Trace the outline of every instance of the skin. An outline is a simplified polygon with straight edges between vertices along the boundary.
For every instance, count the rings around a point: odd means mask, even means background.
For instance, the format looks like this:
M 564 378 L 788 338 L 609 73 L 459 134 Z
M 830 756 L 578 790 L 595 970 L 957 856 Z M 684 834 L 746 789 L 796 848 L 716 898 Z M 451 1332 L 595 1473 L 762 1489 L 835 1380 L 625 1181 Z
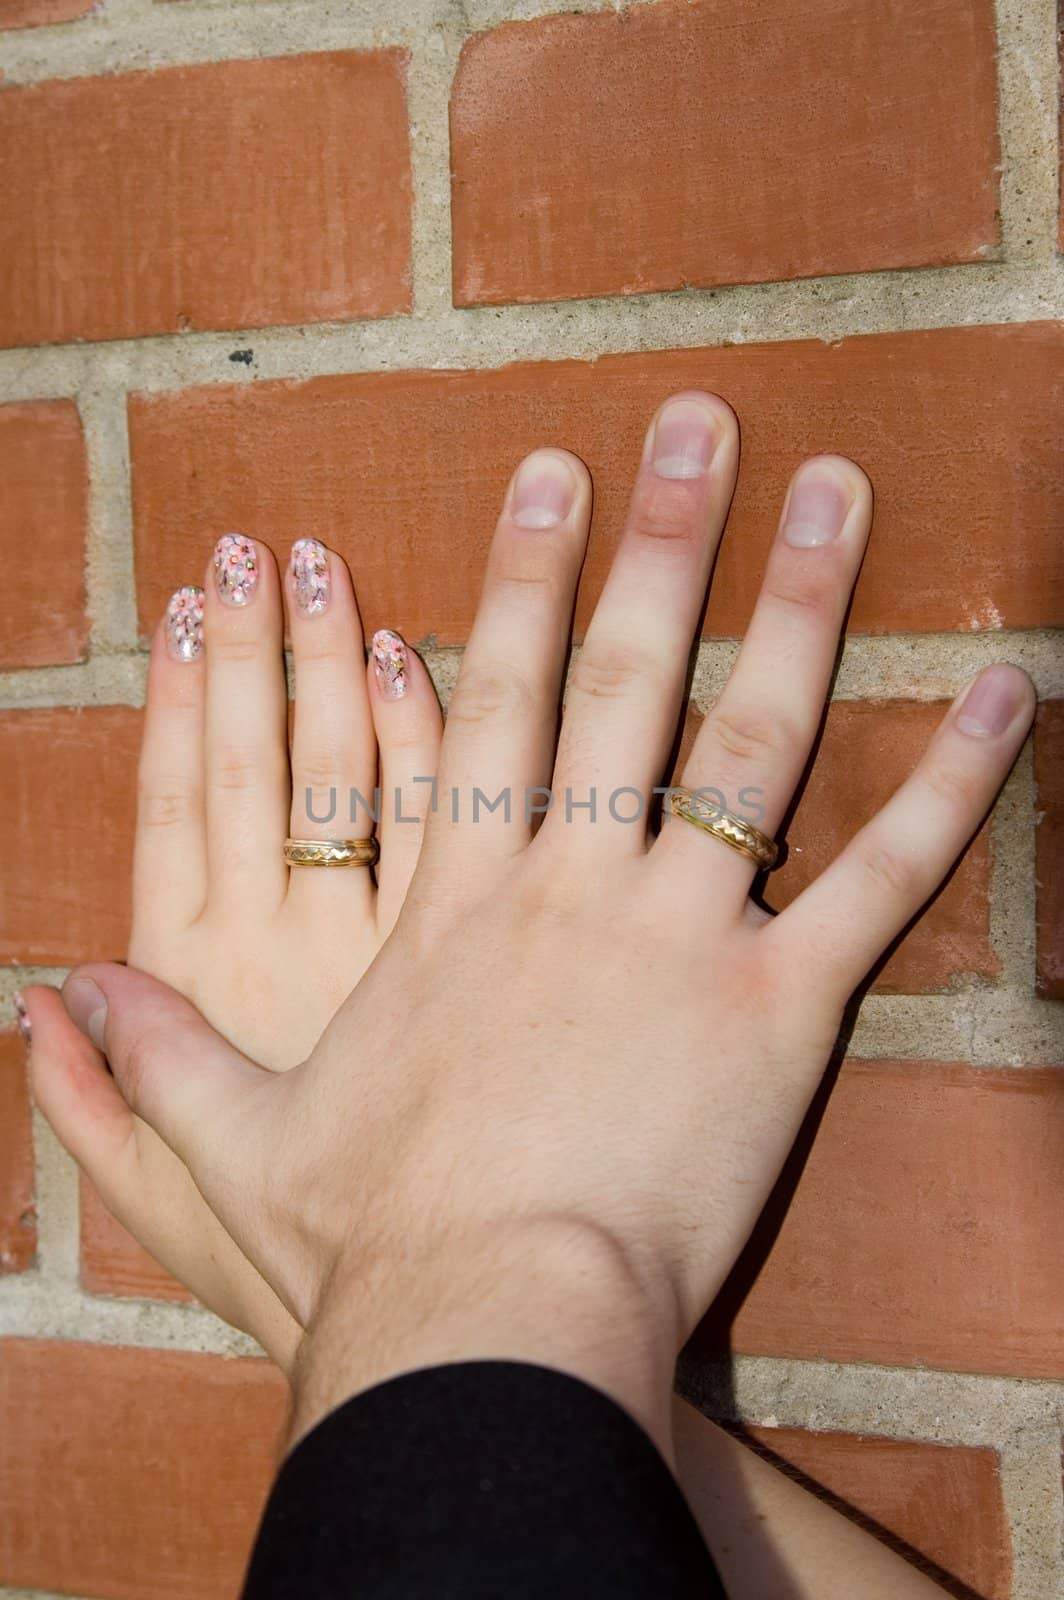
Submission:
M 709 1484 L 738 1484 L 750 1506 L 771 1505 L 773 1538 L 797 1552 L 773 1594 L 841 1594 L 858 1561 L 890 1563 L 891 1594 L 938 1592 L 894 1558 L 773 1473 L 723 1436 L 692 1427 L 670 1396 L 674 1357 L 726 1278 L 775 1180 L 834 1045 L 846 1002 L 875 960 L 933 892 L 990 807 L 1031 725 L 1034 691 L 1018 668 L 990 667 L 947 715 L 915 772 L 826 872 L 776 919 L 751 902 L 752 860 L 677 819 L 660 833 L 557 805 L 535 830 L 522 809 L 454 821 L 446 805 L 426 819 L 422 855 L 382 827 L 381 889 L 376 900 L 367 874 L 275 871 L 287 819 L 275 793 L 286 783 L 277 593 L 264 581 L 252 607 L 226 615 L 208 601 L 207 669 L 154 656 L 137 853 L 138 925 L 131 968 L 82 967 L 58 996 L 31 989 L 34 1091 L 47 1116 L 122 1220 L 211 1306 L 254 1333 L 294 1377 L 296 1435 L 349 1395 L 398 1372 L 446 1360 L 496 1356 L 552 1364 L 601 1387 L 639 1419 L 683 1478 L 714 1552 L 722 1542 Z M 587 535 L 591 488 L 583 463 L 559 449 L 530 457 L 531 476 L 570 482 L 572 507 L 555 525 L 526 526 L 526 474 L 508 490 L 439 757 L 441 794 L 552 786 L 559 797 L 660 783 L 682 700 L 688 653 L 736 479 L 739 431 L 723 400 L 688 392 L 653 419 L 620 547 L 557 722 L 572 602 Z M 806 462 L 792 485 L 755 614 L 728 686 L 701 729 L 681 782 L 734 796 L 758 787 L 770 836 L 784 816 L 815 737 L 847 604 L 869 533 L 872 494 L 860 469 L 838 457 Z M 436 704 L 416 663 L 408 696 L 386 707 L 362 673 L 353 597 L 328 654 L 348 663 L 347 687 L 333 695 L 322 671 L 297 717 L 293 775 L 333 773 L 367 791 L 375 724 L 385 785 L 435 770 Z M 164 928 L 159 887 L 178 878 L 196 887 Z M 298 634 L 327 620 L 291 619 L 301 695 L 312 660 Z M 809 494 L 837 523 L 837 538 L 812 542 Z M 742 1573 L 767 1537 L 755 1513 L 738 1546 Z M 317 695 L 335 708 L 328 738 L 317 739 Z M 813 1567 L 838 1524 L 835 1571 Z M 174 771 L 192 773 L 177 805 L 152 799 L 175 794 Z

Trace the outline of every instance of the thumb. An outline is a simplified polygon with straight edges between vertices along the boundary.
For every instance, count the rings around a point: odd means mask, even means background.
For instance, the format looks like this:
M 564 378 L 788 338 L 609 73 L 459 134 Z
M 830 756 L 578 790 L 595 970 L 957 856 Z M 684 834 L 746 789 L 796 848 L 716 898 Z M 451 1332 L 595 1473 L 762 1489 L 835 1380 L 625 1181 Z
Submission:
M 62 1000 L 72 1021 L 108 1059 L 116 1083 L 127 1105 L 156 1131 L 187 1164 L 195 1168 L 217 1126 L 238 1099 L 259 1079 L 262 1071 L 227 1043 L 176 990 L 140 971 L 119 965 L 98 963 L 79 967 L 68 976 L 62 988 Z

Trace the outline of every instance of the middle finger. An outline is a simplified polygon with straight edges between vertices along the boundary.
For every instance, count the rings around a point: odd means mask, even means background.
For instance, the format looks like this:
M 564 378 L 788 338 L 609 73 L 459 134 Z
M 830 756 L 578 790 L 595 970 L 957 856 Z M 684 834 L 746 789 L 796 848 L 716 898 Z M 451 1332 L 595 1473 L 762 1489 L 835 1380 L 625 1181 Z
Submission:
M 739 451 L 738 427 L 732 410 L 717 396 L 690 390 L 667 400 L 650 425 L 622 539 L 572 674 L 561 733 L 554 782 L 554 804 L 543 831 L 637 854 L 645 850 L 648 795 L 663 770 L 674 734 L 692 638 L 704 601 L 708 577 L 734 491 Z

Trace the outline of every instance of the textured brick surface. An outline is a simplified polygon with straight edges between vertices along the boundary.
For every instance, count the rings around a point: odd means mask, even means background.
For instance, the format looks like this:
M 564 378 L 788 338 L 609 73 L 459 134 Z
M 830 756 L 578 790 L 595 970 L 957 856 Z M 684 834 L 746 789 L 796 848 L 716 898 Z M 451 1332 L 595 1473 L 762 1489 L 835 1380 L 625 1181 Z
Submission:
M 817 8 L 767 0 L 737 8 L 727 0 L 661 0 L 617 13 L 561 16 L 505 25 L 467 42 L 454 85 L 451 110 L 454 229 L 454 297 L 457 305 L 559 299 L 980 259 L 998 241 L 995 41 L 993 0 L 840 0 Z
M 386 315 L 407 310 L 410 184 L 403 53 L 394 50 L 229 62 L 14 87 L 0 96 L 0 343 L 10 345 Z
M 123 959 L 127 945 L 136 757 L 139 741 L 139 712 L 125 707 L 90 707 L 0 711 L 0 770 L 6 777 L 0 788 L 0 962 L 27 965 L 70 965 L 85 959 Z
M 157 1262 L 109 1212 L 92 1184 L 82 1175 L 80 1183 L 80 1279 L 83 1287 L 91 1293 L 112 1296 L 144 1298 L 182 1302 L 192 1301 L 193 1296 Z
M 1036 799 L 1037 990 L 1044 998 L 1064 1001 L 1064 701 L 1046 702 L 1038 708 L 1034 740 Z
M 838 701 L 830 705 L 812 766 L 784 835 L 788 849 L 784 863 L 768 878 L 764 898 L 773 909 L 782 910 L 838 855 L 852 836 L 888 799 L 917 763 L 949 703 Z M 1000 965 L 989 943 L 990 879 L 990 827 L 985 823 L 953 874 L 919 920 L 894 949 L 876 976 L 874 988 L 883 993 L 920 993 L 944 988 L 965 976 L 986 979 L 996 976 Z M 702 721 L 700 713 L 688 707 L 680 759 L 691 749 Z
M 904 1553 L 920 1556 L 942 1579 L 949 1577 L 965 1585 L 980 1600 L 1010 1600 L 1012 1560 L 1001 1487 L 999 1458 L 994 1451 L 799 1429 L 750 1427 L 743 1430 L 777 1464 L 789 1468 L 836 1503 L 859 1513 L 857 1520 L 871 1526 Z
M 368 627 L 396 626 L 409 638 L 461 643 L 468 635 L 481 582 L 482 561 L 509 474 L 522 454 L 542 442 L 568 446 L 584 458 L 595 478 L 595 518 L 577 623 L 583 627 L 614 547 L 649 416 L 670 391 L 694 385 L 719 390 L 738 411 L 743 433 L 743 469 L 706 623 L 710 633 L 736 635 L 745 629 L 789 475 L 805 454 L 828 449 L 851 454 L 868 470 L 877 492 L 877 520 L 849 624 L 852 631 L 965 630 L 1064 622 L 1058 534 L 1064 515 L 1058 420 L 1064 407 L 1064 327 L 1041 323 L 851 338 L 834 347 L 812 342 L 613 356 L 595 361 L 522 364 L 495 371 L 389 373 L 137 395 L 129 402 L 140 626 L 151 628 L 173 587 L 196 578 L 219 531 L 237 526 L 284 553 L 301 534 L 329 540 L 350 560 Z
M 9 1339 L 0 1341 L 0 1583 L 90 1595 L 97 1600 L 233 1600 L 278 1452 L 287 1388 L 274 1367 L 263 1360 L 235 1360 L 166 1351 Z
M 0 405 L 0 545 L 10 578 L 0 588 L 0 668 L 69 663 L 81 659 L 87 650 L 88 624 L 85 612 L 85 550 L 87 503 L 87 472 L 84 443 L 77 408 L 72 400 Z
M 84 15 L 95 9 L 100 0 L 0 0 L 0 30 L 25 28 L 69 21 Z
M 0 1274 L 22 1271 L 33 1264 L 36 1247 L 36 1232 L 34 1198 L 34 1166 L 30 1104 L 27 1082 L 25 1045 L 17 1029 L 4 1029 L 0 1034 Z
M 718 1343 L 728 1312 L 741 1303 L 732 1331 L 732 1346 L 742 1352 L 1033 1377 L 1064 1377 L 1064 1238 L 1060 1226 L 1060 1174 L 1064 1167 L 1064 1069 L 971 1068 L 949 1062 L 847 1062 L 832 1092 L 807 1160 L 810 1125 L 716 1311 L 695 1338 L 706 1347 Z

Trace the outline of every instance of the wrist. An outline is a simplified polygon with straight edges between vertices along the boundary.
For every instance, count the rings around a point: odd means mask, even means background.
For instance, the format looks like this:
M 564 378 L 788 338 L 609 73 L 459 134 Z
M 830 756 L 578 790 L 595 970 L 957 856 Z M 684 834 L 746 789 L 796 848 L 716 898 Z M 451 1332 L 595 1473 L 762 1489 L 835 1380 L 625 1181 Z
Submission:
M 346 1400 L 403 1372 L 472 1360 L 518 1361 L 562 1370 L 609 1394 L 637 1419 L 671 1461 L 670 1396 L 680 1327 L 671 1295 L 644 1280 L 613 1237 L 581 1219 L 555 1217 L 495 1224 L 469 1232 L 404 1241 L 392 1252 L 349 1251 L 338 1261 L 309 1325 L 293 1370 L 293 1441 Z

